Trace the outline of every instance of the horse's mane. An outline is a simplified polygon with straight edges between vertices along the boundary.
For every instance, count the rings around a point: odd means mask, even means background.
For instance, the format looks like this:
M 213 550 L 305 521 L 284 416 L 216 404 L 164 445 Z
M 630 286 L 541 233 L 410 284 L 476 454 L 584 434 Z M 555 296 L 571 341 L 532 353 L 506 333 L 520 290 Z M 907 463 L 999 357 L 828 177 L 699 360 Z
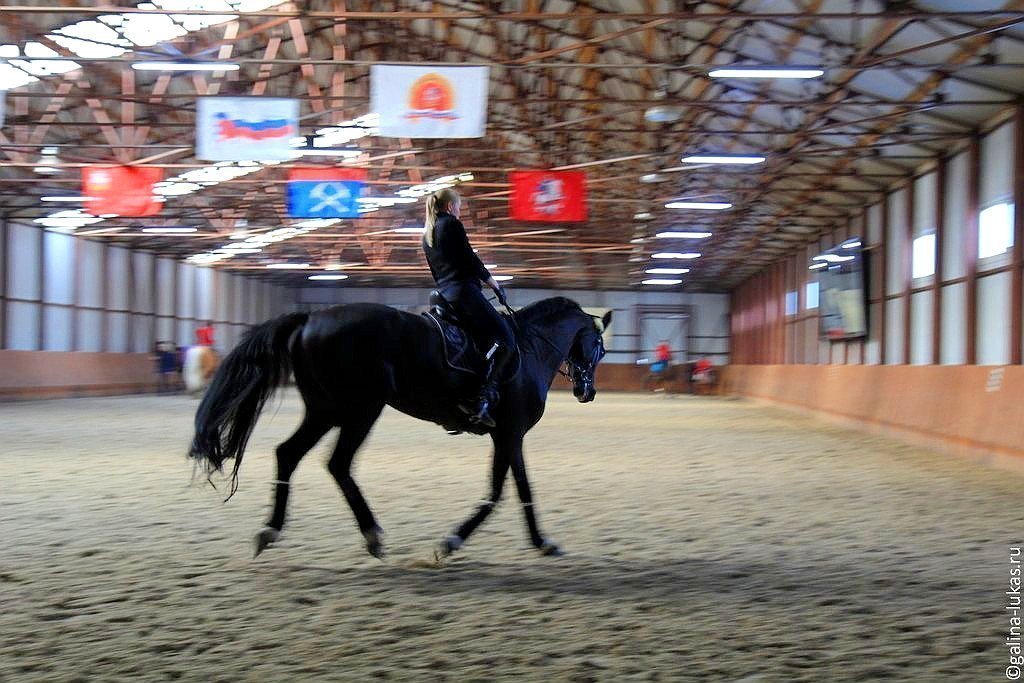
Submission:
M 572 311 L 583 313 L 581 306 L 571 299 L 564 297 L 551 297 L 523 307 L 516 312 L 516 318 L 528 324 L 535 323 L 552 315 Z

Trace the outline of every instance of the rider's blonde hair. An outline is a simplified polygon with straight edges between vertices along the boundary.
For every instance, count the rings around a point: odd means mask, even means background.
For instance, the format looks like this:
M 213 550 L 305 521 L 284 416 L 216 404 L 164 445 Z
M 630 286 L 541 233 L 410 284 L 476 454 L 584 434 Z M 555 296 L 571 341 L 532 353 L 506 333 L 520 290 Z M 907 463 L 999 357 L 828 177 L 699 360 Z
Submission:
M 449 209 L 449 207 L 461 201 L 458 193 L 453 188 L 442 188 L 429 195 L 426 200 L 425 221 L 425 238 L 428 245 L 433 246 L 434 242 L 434 224 L 437 217 L 440 213 Z

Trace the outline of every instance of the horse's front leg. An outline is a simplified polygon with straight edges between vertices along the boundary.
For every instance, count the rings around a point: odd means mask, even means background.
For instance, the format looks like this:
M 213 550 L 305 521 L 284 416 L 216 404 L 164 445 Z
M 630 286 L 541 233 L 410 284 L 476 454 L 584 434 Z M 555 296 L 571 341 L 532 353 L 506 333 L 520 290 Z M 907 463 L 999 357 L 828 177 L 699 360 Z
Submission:
M 522 438 L 519 438 L 510 454 L 510 464 L 520 500 L 522 505 L 529 535 L 531 542 L 543 555 L 552 556 L 559 556 L 563 554 L 559 546 L 541 535 L 538 528 L 532 495 L 526 472 L 523 454 Z
M 453 533 L 442 540 L 439 552 L 439 556 L 447 556 L 460 548 L 479 525 L 483 523 L 492 512 L 500 499 L 509 467 L 509 447 L 504 439 L 492 433 L 494 447 L 492 460 L 491 489 L 487 498 L 481 501 L 473 515 L 464 521 Z

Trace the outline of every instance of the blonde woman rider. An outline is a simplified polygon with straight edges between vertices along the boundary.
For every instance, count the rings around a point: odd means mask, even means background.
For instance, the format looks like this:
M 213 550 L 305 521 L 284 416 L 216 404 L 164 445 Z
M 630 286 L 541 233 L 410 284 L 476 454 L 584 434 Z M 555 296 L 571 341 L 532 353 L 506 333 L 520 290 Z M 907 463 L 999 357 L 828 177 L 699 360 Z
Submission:
M 459 406 L 469 417 L 470 421 L 490 428 L 496 426 L 492 412 L 499 399 L 498 387 L 516 353 L 514 336 L 503 318 L 487 300 L 482 292 L 482 285 L 486 284 L 494 290 L 500 303 L 506 305 L 505 293 L 473 251 L 464 226 L 460 220 L 461 200 L 457 192 L 447 187 L 427 196 L 423 248 L 432 275 L 441 294 L 452 306 L 480 349 L 487 353 L 491 361 L 477 403 Z

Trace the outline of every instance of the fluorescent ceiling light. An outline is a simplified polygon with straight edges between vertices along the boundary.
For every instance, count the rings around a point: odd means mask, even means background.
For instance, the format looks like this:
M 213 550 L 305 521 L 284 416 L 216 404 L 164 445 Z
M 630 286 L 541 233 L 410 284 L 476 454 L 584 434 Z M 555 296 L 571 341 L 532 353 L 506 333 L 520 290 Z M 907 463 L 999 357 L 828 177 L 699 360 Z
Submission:
M 686 253 L 668 252 L 661 252 L 659 253 L 652 254 L 652 258 L 659 259 L 666 259 L 689 260 L 699 258 L 702 254 L 693 252 Z
M 670 123 L 678 121 L 682 116 L 682 112 L 681 108 L 670 105 L 657 105 L 647 109 L 644 114 L 644 118 L 648 121 L 654 123 Z
M 630 244 L 641 244 L 646 243 L 646 239 L 642 237 L 637 237 L 630 240 Z
M 194 227 L 180 227 L 156 227 L 144 228 L 141 232 L 152 234 L 173 234 L 194 233 L 198 231 L 198 229 Z
M 712 232 L 686 231 L 664 231 L 656 234 L 655 238 L 672 239 L 676 238 L 683 239 L 704 239 L 712 236 Z
M 239 64 L 226 62 L 222 63 L 215 62 L 165 61 L 143 61 L 132 63 L 132 69 L 140 71 L 207 71 L 211 72 L 218 71 L 236 71 L 240 68 Z
M 126 230 L 127 228 L 123 226 L 119 227 L 112 227 L 88 230 L 86 231 L 79 231 L 74 234 L 82 236 L 105 234 L 120 232 Z
M 668 177 L 663 174 L 659 173 L 649 173 L 643 175 L 639 177 L 639 182 L 647 184 L 652 184 L 664 182 L 668 180 Z
M 214 250 L 214 253 L 230 255 L 257 253 L 262 252 L 262 248 L 244 248 L 222 247 Z
M 425 227 L 403 227 L 392 230 L 392 232 L 397 233 L 408 233 L 423 234 L 425 231 Z
M 812 265 L 807 269 L 811 270 L 815 270 L 829 266 L 827 262 L 820 262 Z
M 855 259 L 855 256 L 841 256 L 833 254 L 820 254 L 812 258 L 812 261 L 822 261 L 828 263 L 838 263 L 847 262 Z
M 493 277 L 495 281 L 508 281 L 513 280 L 513 276 L 509 275 L 494 275 Z
M 651 268 L 644 271 L 648 274 L 673 275 L 678 275 L 690 272 L 690 269 L 684 268 Z
M 268 264 L 265 267 L 269 269 L 305 269 L 310 267 L 310 264 L 306 263 L 274 263 Z
M 854 242 L 849 242 L 842 245 L 842 248 L 847 249 L 855 248 L 863 245 L 860 241 L 852 241 Z
M 636 220 L 640 220 L 645 221 L 653 219 L 653 215 L 649 212 L 643 211 L 645 212 L 639 212 L 634 214 L 633 218 Z
M 740 78 L 763 79 L 803 79 L 818 78 L 824 74 L 823 69 L 808 68 L 767 67 L 730 67 L 711 70 L 708 75 L 713 78 Z
M 529 236 L 543 234 L 548 234 L 561 232 L 565 232 L 566 228 L 552 228 L 548 229 L 543 229 L 520 232 L 506 233 L 503 237 L 514 237 Z
M 62 196 L 59 195 L 55 196 L 44 196 L 40 198 L 41 201 L 46 202 L 83 202 L 91 199 L 90 197 L 80 196 Z
M 330 271 L 333 270 L 339 270 L 343 268 L 342 264 L 329 264 L 325 266 L 324 265 L 324 270 Z
M 338 281 L 346 279 L 350 276 L 347 275 L 334 273 L 336 274 L 321 274 L 313 275 L 309 276 L 308 280 L 321 281 Z
M 33 170 L 36 174 L 45 175 L 51 175 L 59 173 L 60 169 L 56 167 L 51 166 L 41 165 L 33 168 Z
M 681 158 L 682 163 L 701 164 L 741 164 L 745 165 L 765 163 L 766 158 L 762 156 L 719 155 L 710 156 L 693 155 Z
M 643 285 L 658 285 L 662 286 L 675 285 L 682 283 L 682 279 L 668 278 L 653 278 L 641 281 Z
M 718 210 L 722 210 L 732 208 L 732 203 L 716 202 L 698 202 L 676 201 L 665 204 L 665 208 L 674 209 Z

